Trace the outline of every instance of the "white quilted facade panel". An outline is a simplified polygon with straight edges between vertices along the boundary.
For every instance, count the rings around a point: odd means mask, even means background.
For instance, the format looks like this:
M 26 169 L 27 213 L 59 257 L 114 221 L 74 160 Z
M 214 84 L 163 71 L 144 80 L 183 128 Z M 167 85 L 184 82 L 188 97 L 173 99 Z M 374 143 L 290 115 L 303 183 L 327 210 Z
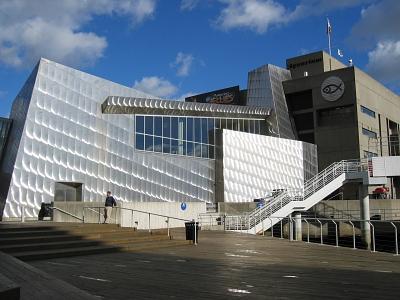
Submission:
M 223 170 L 224 192 L 224 202 L 251 202 L 255 199 L 265 197 L 267 193 L 275 189 L 299 188 L 303 188 L 305 175 L 305 161 L 303 149 L 305 143 L 298 141 L 267 136 L 263 136 L 252 134 L 228 130 L 223 130 Z M 316 165 L 316 155 L 313 162 Z
M 200 158 L 189 158 L 158 154 L 137 152 L 134 146 L 134 115 L 114 115 L 102 114 L 101 105 L 108 95 L 118 95 L 130 97 L 155 98 L 143 93 L 56 63 L 42 58 L 14 102 L 11 114 L 13 122 L 2 171 L 12 175 L 3 217 L 20 217 L 20 204 L 26 205 L 26 216 L 36 217 L 42 201 L 48 203 L 54 200 L 55 182 L 74 182 L 83 183 L 83 201 L 103 201 L 106 190 L 111 190 L 118 200 L 146 202 L 155 201 L 195 201 L 214 202 L 214 161 Z

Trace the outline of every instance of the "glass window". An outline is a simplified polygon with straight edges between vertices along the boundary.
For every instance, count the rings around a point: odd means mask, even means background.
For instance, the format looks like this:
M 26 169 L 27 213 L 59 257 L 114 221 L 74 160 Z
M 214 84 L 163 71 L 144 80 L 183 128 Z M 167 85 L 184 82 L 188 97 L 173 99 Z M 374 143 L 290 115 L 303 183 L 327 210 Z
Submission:
M 153 136 L 146 135 L 145 138 L 145 150 L 148 151 L 153 151 Z
M 215 152 L 215 147 L 210 145 L 209 148 L 209 158 L 214 159 L 215 155 L 214 150 Z
M 187 118 L 187 141 L 193 141 L 193 128 L 194 122 L 193 118 Z
M 194 156 L 198 157 L 202 157 L 202 153 L 201 144 L 199 144 L 195 143 L 194 146 Z
M 190 156 L 194 156 L 194 147 L 192 142 L 188 142 L 186 143 L 187 151 L 187 155 Z
M 144 144 L 144 135 L 140 134 L 136 134 L 136 149 L 140 150 L 144 150 L 145 149 Z
M 250 121 L 248 120 L 243 120 L 243 131 L 246 132 L 250 132 Z
M 136 116 L 136 132 L 140 133 L 144 133 L 144 117 L 142 116 Z
M 365 128 L 362 128 L 362 133 L 370 138 L 376 139 L 377 137 L 377 133 L 373 131 L 369 130 Z
M 225 120 L 227 121 L 226 128 L 227 129 L 232 130 L 233 126 L 233 121 L 234 120 L 230 119 Z
M 367 115 L 371 117 L 375 118 L 376 115 L 374 111 L 369 109 L 366 107 L 361 105 L 361 112 L 362 112 Z
M 249 120 L 249 132 L 251 133 L 255 133 L 255 122 L 257 122 L 253 120 Z
M 153 135 L 153 119 L 155 119 L 151 116 L 146 116 L 145 119 L 145 133 L 151 135 Z
M 167 153 L 167 154 L 171 153 L 171 150 L 170 139 L 166 138 L 163 138 L 163 153 Z
M 205 144 L 208 144 L 208 123 L 206 118 L 202 118 L 201 121 L 201 125 L 202 137 L 201 142 Z
M 195 118 L 194 120 L 195 124 L 194 129 L 194 140 L 195 142 L 199 142 L 200 144 L 201 140 L 201 119 L 199 118 Z
M 156 136 L 160 136 L 161 138 L 162 134 L 162 130 L 163 122 L 162 117 L 155 117 L 154 120 L 154 135 Z
M 257 120 L 255 122 L 255 129 L 254 127 L 255 134 L 260 134 L 260 126 L 261 128 L 260 123 L 260 122 L 261 121 Z
M 178 139 L 181 140 L 186 140 L 186 118 L 182 117 L 179 118 L 178 131 Z
M 184 141 L 179 141 L 179 146 L 177 147 L 179 147 L 178 151 L 179 149 L 179 154 L 182 155 L 187 155 L 186 147 L 187 145 L 185 144 L 188 144 Z
M 214 142 L 215 132 L 214 127 L 215 129 L 215 120 L 211 118 L 209 118 L 208 121 L 208 136 L 209 144 L 213 144 L 212 145 L 216 142 Z
M 378 157 L 377 156 L 379 155 L 373 152 L 365 151 L 364 149 L 364 158 Z
M 171 124 L 171 117 L 164 117 L 163 120 L 163 137 L 167 137 L 167 138 L 171 137 L 170 129 L 171 127 L 170 122 Z
M 178 118 L 176 117 L 172 117 L 171 120 L 171 138 L 178 139 Z
M 237 119 L 233 119 L 232 122 L 232 126 L 233 130 L 238 131 L 240 131 L 240 127 L 239 120 Z
M 157 152 L 163 152 L 162 149 L 163 151 L 162 138 L 160 137 L 154 137 L 154 151 Z
M 208 145 L 206 145 L 202 144 L 202 157 L 204 158 L 208 158 Z
M 171 140 L 171 154 L 179 154 L 178 141 L 179 140 L 173 140 L 175 139 Z

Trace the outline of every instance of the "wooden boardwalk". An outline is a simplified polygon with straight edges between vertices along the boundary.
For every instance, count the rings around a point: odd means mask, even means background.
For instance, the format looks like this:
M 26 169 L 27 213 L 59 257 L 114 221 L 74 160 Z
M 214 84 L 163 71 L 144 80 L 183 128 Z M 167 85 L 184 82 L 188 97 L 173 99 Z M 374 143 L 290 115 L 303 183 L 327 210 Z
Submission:
M 38 261 L 31 264 L 101 299 L 231 299 L 235 297 L 247 299 L 398 299 L 400 295 L 400 256 L 384 253 L 374 253 L 364 250 L 356 250 L 298 242 L 232 233 L 201 231 L 198 247 L 188 246 L 150 250 L 144 253 L 117 253 Z

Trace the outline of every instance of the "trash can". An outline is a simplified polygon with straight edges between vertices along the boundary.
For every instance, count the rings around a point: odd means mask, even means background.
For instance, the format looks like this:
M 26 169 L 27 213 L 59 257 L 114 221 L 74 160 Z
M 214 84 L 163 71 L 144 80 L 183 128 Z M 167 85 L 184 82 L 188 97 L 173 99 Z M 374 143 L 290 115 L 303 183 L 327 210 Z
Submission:
M 186 240 L 192 240 L 194 243 L 195 239 L 195 227 L 196 227 L 196 243 L 198 243 L 198 236 L 199 224 L 197 221 L 195 226 L 195 222 L 185 222 L 186 236 Z
M 53 202 L 51 203 L 41 203 L 41 207 L 38 216 L 38 220 L 43 221 L 45 217 L 46 218 L 49 220 L 52 220 L 53 218 L 53 211 L 52 206 L 53 208 Z

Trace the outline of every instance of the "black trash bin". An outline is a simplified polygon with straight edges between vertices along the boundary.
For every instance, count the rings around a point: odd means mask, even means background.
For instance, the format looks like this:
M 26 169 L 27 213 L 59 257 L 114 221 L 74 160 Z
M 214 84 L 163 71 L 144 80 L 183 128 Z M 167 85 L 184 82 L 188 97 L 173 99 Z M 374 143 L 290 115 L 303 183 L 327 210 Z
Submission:
M 197 221 L 195 226 L 195 222 L 185 222 L 186 236 L 186 240 L 190 240 L 194 242 L 195 240 L 195 227 L 196 227 L 196 243 L 198 243 L 198 238 L 199 224 Z
M 38 220 L 43 221 L 44 219 L 45 218 L 49 218 L 51 221 L 53 218 L 53 211 L 52 206 L 53 208 L 53 202 L 51 203 L 41 203 L 41 207 L 38 216 Z

